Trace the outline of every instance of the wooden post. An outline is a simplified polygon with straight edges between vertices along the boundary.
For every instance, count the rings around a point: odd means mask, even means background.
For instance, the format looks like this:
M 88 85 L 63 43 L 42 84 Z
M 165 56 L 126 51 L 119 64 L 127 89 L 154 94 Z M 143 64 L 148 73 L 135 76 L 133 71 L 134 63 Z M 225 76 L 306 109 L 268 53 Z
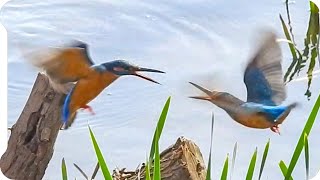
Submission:
M 55 92 L 50 85 L 48 78 L 44 75 L 39 73 L 33 87 L 32 91 L 26 104 L 20 116 L 11 129 L 11 134 L 8 142 L 8 146 L 6 152 L 2 156 L 0 160 L 0 168 L 4 175 L 11 179 L 22 180 L 39 180 L 43 177 L 48 164 L 52 157 L 54 149 L 53 149 L 61 124 L 61 108 L 65 95 Z
M 175 144 L 163 151 L 160 155 L 161 159 L 160 158 L 161 168 L 161 179 L 164 180 L 205 180 L 206 176 L 206 170 L 203 158 L 199 148 L 195 143 L 190 140 L 180 137 Z M 143 166 L 134 171 L 125 171 L 125 168 L 121 170 L 117 170 L 117 169 L 113 171 L 113 176 L 115 180 L 137 180 L 140 173 L 140 179 L 143 180 L 145 179 L 145 166 Z M 151 174 L 153 171 L 151 167 Z

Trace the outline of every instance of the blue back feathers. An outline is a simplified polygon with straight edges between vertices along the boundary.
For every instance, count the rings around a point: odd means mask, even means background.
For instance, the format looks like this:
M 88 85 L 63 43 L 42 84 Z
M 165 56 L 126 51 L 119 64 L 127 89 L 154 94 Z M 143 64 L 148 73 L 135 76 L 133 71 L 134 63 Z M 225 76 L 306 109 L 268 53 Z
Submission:
M 268 119 L 273 121 L 274 122 L 278 119 L 280 115 L 284 113 L 288 108 L 287 106 L 262 106 L 262 111 L 266 113 L 266 115 L 268 118 Z

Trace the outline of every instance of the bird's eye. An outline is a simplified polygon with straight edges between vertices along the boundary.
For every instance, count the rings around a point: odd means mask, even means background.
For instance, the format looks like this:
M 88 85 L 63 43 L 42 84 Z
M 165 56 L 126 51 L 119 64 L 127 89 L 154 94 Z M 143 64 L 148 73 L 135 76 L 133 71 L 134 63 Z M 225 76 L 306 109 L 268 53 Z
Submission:
M 125 71 L 125 69 L 121 67 L 114 67 L 113 70 L 119 72 Z

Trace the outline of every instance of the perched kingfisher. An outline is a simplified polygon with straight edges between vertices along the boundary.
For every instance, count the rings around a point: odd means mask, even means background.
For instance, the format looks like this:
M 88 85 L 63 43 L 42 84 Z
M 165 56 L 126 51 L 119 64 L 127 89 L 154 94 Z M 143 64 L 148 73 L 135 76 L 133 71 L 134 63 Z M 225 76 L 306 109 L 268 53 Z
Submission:
M 205 96 L 192 96 L 191 98 L 206 100 L 225 110 L 233 120 L 247 127 L 263 129 L 269 128 L 274 132 L 280 134 L 279 124 L 283 122 L 293 108 L 297 107 L 297 103 L 293 103 L 288 105 L 279 105 L 286 99 L 286 93 L 285 86 L 283 81 L 281 61 L 282 58 L 280 46 L 276 41 L 276 37 L 275 33 L 269 31 L 264 33 L 261 39 L 261 43 L 256 52 L 247 65 L 244 75 L 244 80 L 247 90 L 247 101 L 245 102 L 226 92 L 210 91 L 194 83 L 190 82 L 193 85 L 205 93 Z
M 152 79 L 137 73 L 140 71 L 160 73 L 164 73 L 163 71 L 135 66 L 123 60 L 117 60 L 100 64 L 101 65 L 95 65 L 89 56 L 88 49 L 88 45 L 80 41 L 75 41 L 67 47 L 55 48 L 51 48 L 37 55 L 29 55 L 29 58 L 35 66 L 42 68 L 48 76 L 54 89 L 67 95 L 64 102 L 62 111 L 63 129 L 68 129 L 74 121 L 78 109 L 88 109 L 93 115 L 94 113 L 91 107 L 86 105 L 101 93 L 104 89 L 121 76 L 129 75 L 133 75 L 158 84 L 158 82 Z

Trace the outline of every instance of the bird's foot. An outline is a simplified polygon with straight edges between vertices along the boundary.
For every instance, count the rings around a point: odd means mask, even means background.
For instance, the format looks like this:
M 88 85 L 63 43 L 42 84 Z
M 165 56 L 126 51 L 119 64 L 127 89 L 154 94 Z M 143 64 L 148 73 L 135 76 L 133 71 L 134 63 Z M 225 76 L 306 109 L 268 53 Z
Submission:
M 87 106 L 89 105 L 85 105 L 81 107 L 82 109 L 87 110 L 93 115 L 95 115 L 95 113 L 92 108 L 93 107 Z
M 270 128 L 274 133 L 276 133 L 280 135 L 280 130 L 279 125 L 275 125 Z

